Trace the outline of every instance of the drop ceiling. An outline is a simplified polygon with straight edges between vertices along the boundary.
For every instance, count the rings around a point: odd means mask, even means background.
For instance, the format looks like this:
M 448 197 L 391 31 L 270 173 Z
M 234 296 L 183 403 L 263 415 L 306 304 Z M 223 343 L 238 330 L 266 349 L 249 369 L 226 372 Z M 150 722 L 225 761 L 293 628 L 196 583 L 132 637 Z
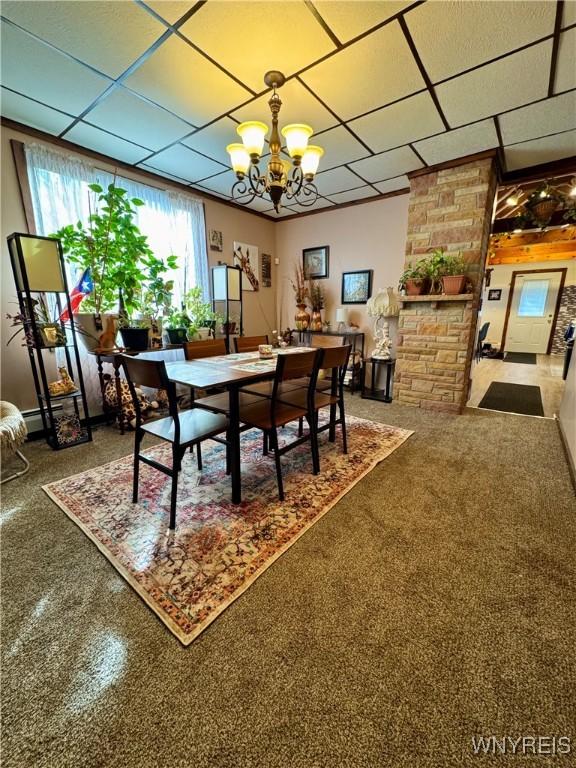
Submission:
M 234 128 L 245 119 L 270 120 L 263 74 L 277 68 L 287 75 L 279 123 L 306 122 L 315 127 L 314 141 L 326 150 L 316 182 L 320 195 L 316 210 L 405 189 L 409 172 L 499 146 L 510 171 L 576 155 L 576 2 L 517 0 L 420 2 L 324 0 L 277 2 L 148 0 L 112 2 L 96 0 L 3 1 L 1 8 L 2 76 L 2 116 L 229 201 L 233 180 L 224 146 L 237 139 Z M 257 199 L 251 209 L 276 218 L 271 206 Z M 307 211 L 299 205 L 281 210 L 283 216 Z

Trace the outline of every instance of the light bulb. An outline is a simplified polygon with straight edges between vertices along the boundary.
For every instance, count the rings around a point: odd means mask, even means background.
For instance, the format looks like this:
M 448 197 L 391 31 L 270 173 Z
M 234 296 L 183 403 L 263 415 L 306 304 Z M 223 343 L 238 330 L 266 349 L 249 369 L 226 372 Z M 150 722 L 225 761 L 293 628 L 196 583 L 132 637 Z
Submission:
M 243 144 L 235 143 L 229 145 L 225 148 L 230 155 L 232 167 L 238 178 L 243 178 L 247 171 L 250 165 L 250 157 Z
M 324 154 L 324 150 L 318 146 L 309 145 L 304 154 L 301 161 L 302 171 L 307 180 L 312 180 L 317 171 L 319 165 L 320 159 Z
M 284 127 L 281 132 L 286 141 L 288 152 L 291 158 L 299 161 L 304 154 L 308 144 L 308 140 L 314 131 L 310 126 L 303 124 L 291 124 Z
M 240 124 L 237 128 L 237 133 L 242 139 L 245 148 L 252 159 L 258 158 L 262 154 L 265 138 L 268 128 L 264 123 L 257 121 L 248 121 Z
M 506 204 L 509 206 L 517 206 L 519 201 L 517 196 L 511 195 L 506 200 Z

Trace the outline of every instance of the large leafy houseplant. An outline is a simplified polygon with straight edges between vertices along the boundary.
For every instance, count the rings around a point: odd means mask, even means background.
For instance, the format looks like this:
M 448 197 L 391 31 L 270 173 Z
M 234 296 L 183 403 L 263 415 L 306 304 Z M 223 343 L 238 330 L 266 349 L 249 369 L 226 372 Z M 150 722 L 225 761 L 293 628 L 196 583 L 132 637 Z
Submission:
M 118 304 L 119 290 L 122 289 L 126 311 L 130 315 L 139 308 L 141 287 L 146 275 L 144 271 L 148 261 L 153 255 L 145 237 L 134 222 L 136 208 L 145 204 L 139 198 L 127 198 L 127 191 L 111 183 L 105 191 L 99 184 L 90 184 L 89 188 L 96 196 L 95 206 L 90 212 L 86 226 L 82 221 L 63 227 L 51 236 L 60 239 L 66 260 L 82 272 L 89 267 L 94 285 L 93 292 L 83 300 L 82 309 L 99 314 L 116 310 Z

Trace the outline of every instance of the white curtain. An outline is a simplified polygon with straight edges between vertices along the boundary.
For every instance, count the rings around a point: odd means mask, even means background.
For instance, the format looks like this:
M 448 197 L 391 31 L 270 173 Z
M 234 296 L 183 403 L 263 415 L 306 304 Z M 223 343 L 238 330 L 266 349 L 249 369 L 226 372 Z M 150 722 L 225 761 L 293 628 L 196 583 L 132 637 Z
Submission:
M 178 268 L 166 276 L 175 280 L 174 304 L 179 305 L 185 292 L 194 286 L 200 286 L 206 301 L 210 297 L 204 211 L 203 202 L 186 195 L 166 191 L 117 176 L 116 185 L 126 190 L 129 197 L 141 199 L 145 204 L 136 208 L 135 222 L 148 239 L 149 245 L 156 256 L 165 260 L 171 254 L 178 256 Z M 90 211 L 89 200 L 95 196 L 89 189 L 88 184 L 97 183 L 106 188 L 114 179 L 112 174 L 94 167 L 85 161 L 45 146 L 33 143 L 25 145 L 28 174 L 32 197 L 37 234 L 49 235 L 66 225 L 80 221 L 86 224 Z M 95 359 L 86 354 L 81 346 L 81 361 L 91 413 L 101 412 L 101 399 Z M 70 289 L 78 282 L 79 275 L 70 268 L 67 275 Z

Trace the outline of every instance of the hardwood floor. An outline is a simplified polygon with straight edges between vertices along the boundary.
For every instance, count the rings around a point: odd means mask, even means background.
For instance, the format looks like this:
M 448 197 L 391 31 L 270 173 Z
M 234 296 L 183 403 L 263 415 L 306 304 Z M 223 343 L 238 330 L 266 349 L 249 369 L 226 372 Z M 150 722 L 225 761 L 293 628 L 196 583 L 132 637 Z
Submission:
M 479 362 L 474 362 L 471 373 L 472 384 L 468 406 L 477 407 L 492 382 L 496 381 L 539 386 L 541 390 L 544 413 L 545 417 L 552 417 L 559 412 L 560 406 L 565 384 L 562 379 L 563 355 L 542 355 L 538 354 L 536 365 L 509 363 L 499 359 L 482 358 Z

